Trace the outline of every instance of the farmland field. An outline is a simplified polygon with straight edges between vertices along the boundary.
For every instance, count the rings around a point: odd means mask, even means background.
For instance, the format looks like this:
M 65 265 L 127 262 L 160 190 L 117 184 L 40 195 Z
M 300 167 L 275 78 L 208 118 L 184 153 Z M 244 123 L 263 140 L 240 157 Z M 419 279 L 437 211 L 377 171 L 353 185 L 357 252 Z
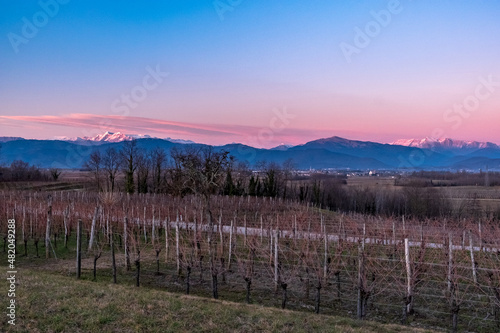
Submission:
M 258 305 L 268 308 L 283 308 L 301 312 L 365 319 L 394 324 L 404 323 L 413 328 L 448 329 L 456 319 L 459 330 L 483 332 L 495 332 L 500 324 L 499 307 L 500 270 L 498 254 L 500 230 L 493 220 L 474 220 L 386 218 L 333 212 L 302 203 L 270 198 L 213 196 L 210 203 L 212 214 L 207 214 L 204 203 L 199 197 L 187 196 L 183 198 L 152 194 L 130 195 L 119 193 L 3 191 L 1 213 L 4 220 L 15 218 L 16 224 L 18 265 L 21 277 L 24 268 L 32 273 L 38 270 L 76 281 L 77 231 L 81 220 L 81 280 L 100 285 L 114 283 L 129 289 L 136 285 L 155 293 L 163 291 Z M 2 245 L 5 252 L 8 242 L 5 236 Z M 1 234 L 8 235 L 4 223 Z M 6 254 L 2 252 L 2 262 L 6 262 Z
M 455 209 L 459 208 L 462 205 L 467 204 L 470 199 L 476 200 L 484 211 L 496 211 L 500 209 L 500 186 L 490 186 L 486 187 L 477 185 L 473 186 L 446 186 L 450 183 L 442 180 L 433 180 L 434 184 L 442 184 L 442 186 L 433 187 L 451 200 Z M 406 187 L 395 185 L 395 177 L 379 177 L 359 176 L 357 177 L 349 177 L 345 186 L 350 187 L 381 189 L 400 191 Z

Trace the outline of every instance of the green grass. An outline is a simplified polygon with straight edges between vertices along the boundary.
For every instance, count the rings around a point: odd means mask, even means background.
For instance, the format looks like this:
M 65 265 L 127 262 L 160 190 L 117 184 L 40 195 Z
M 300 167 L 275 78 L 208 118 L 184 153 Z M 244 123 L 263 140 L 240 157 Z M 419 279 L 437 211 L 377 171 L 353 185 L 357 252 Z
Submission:
M 347 318 L 312 314 L 210 299 L 206 298 L 176 294 L 156 289 L 100 282 L 81 280 L 38 269 L 22 268 L 18 270 L 16 294 L 17 314 L 16 326 L 9 325 L 5 314 L 0 321 L 0 331 L 5 332 L 410 332 L 432 332 L 398 325 L 390 325 L 366 321 L 359 321 Z M 2 271 L 7 271 L 6 266 L 0 266 Z

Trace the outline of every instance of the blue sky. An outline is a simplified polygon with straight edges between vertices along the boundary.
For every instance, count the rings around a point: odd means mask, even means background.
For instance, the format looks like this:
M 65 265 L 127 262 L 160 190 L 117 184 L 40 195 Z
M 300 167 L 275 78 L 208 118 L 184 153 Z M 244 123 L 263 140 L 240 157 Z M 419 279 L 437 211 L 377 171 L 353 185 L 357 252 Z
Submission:
M 248 143 L 270 125 L 277 108 L 295 116 L 268 139 L 253 143 L 262 146 L 271 146 L 277 143 L 299 143 L 316 138 L 336 135 L 357 139 L 387 142 L 400 138 L 431 136 L 438 128 L 445 137 L 500 142 L 497 129 L 500 119 L 500 86 L 495 86 L 472 112 L 447 111 L 474 94 L 482 78 L 494 82 L 500 81 L 500 19 L 500 1 L 236 1 L 149 1 L 135 2 L 69 1 L 65 4 L 43 1 L 1 1 L 0 26 L 0 135 L 46 138 L 57 136 L 81 136 L 107 130 L 175 137 L 219 144 L 236 141 Z M 158 68 L 169 74 L 137 104 L 117 119 L 111 107 L 114 101 L 141 85 L 150 68 Z M 340 46 L 343 42 L 355 47 L 356 27 L 364 32 L 375 20 L 373 13 L 390 12 L 388 8 L 397 8 L 384 27 L 381 23 L 367 44 L 347 59 Z M 57 3 L 58 12 L 39 28 L 35 36 L 14 48 L 10 40 L 14 34 L 23 38 L 24 17 L 32 24 L 49 3 Z M 200 127 L 210 127 L 212 135 L 199 131 Z M 178 126 L 177 130 L 163 126 L 166 121 Z M 110 117 L 105 127 L 100 122 L 102 117 Z

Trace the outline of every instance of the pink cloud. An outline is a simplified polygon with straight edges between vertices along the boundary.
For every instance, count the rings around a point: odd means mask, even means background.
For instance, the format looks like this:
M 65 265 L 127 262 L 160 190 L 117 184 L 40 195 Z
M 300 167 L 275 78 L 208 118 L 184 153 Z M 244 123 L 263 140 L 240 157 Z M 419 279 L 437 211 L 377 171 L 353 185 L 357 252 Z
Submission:
M 26 128 L 34 125 L 57 126 L 75 129 L 73 136 L 93 136 L 108 131 L 118 131 L 129 134 L 149 134 L 153 136 L 182 138 L 210 144 L 224 144 L 232 142 L 237 142 L 252 145 L 258 147 L 272 147 L 282 143 L 289 144 L 300 144 L 313 139 L 332 135 L 326 131 L 291 128 L 273 129 L 269 127 L 246 126 L 242 125 L 202 124 L 170 121 L 150 118 L 140 117 L 108 115 L 76 114 L 57 116 L 46 115 L 38 116 L 0 116 L 0 122 L 7 123 L 11 126 Z M 51 132 L 51 138 L 59 134 Z

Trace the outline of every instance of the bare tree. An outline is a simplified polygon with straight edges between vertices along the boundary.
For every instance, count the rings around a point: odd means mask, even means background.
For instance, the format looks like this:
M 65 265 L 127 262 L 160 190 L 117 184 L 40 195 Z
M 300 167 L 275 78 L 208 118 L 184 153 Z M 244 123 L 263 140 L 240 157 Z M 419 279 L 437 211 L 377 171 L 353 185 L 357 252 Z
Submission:
M 101 174 L 103 166 L 103 159 L 101 155 L 100 151 L 97 150 L 92 152 L 90 156 L 88 161 L 85 163 L 85 167 L 91 170 L 93 177 L 97 187 L 97 190 L 100 191 L 101 189 Z
M 151 165 L 152 187 L 152 191 L 155 193 L 161 193 L 163 186 L 163 179 L 162 174 L 165 167 L 166 159 L 166 155 L 163 149 L 159 148 L 156 148 L 151 151 Z
M 251 236 L 248 241 L 246 247 L 242 247 L 235 253 L 239 271 L 241 272 L 244 278 L 246 285 L 246 301 L 249 305 L 250 302 L 251 288 L 255 272 L 256 252 L 259 247 L 258 240 L 258 236 Z
M 134 262 L 136 269 L 136 287 L 140 287 L 141 262 L 141 247 L 140 236 L 141 228 L 136 226 L 135 225 L 132 229 L 132 233 L 128 236 L 131 242 L 133 250 L 135 250 L 136 256 Z
M 319 314 L 320 310 L 321 289 L 328 285 L 329 278 L 334 274 L 337 278 L 337 288 L 338 297 L 340 297 L 340 268 L 342 261 L 343 243 L 339 242 L 333 246 L 330 243 L 327 227 L 322 216 L 321 221 L 320 230 L 315 230 L 317 234 L 321 234 L 321 239 L 317 239 L 309 244 L 310 245 L 304 244 L 306 248 L 303 251 L 303 261 L 307 268 L 313 271 L 315 278 L 315 287 L 316 291 L 315 304 L 315 312 Z
M 125 175 L 125 191 L 130 194 L 135 193 L 134 178 L 134 174 L 137 168 L 137 156 L 138 152 L 137 143 L 134 139 L 130 141 L 126 141 L 120 153 L 122 161 L 122 165 Z
M 176 177 L 181 176 L 182 182 L 182 189 L 202 197 L 207 218 L 208 230 L 208 234 L 207 238 L 212 276 L 212 283 L 213 297 L 218 299 L 217 286 L 217 279 L 218 271 L 215 260 L 215 249 L 213 245 L 213 216 L 211 208 L 211 196 L 217 193 L 223 182 L 226 169 L 230 162 L 229 153 L 225 151 L 217 151 L 212 147 L 205 147 L 200 149 L 192 148 L 187 148 L 182 151 L 174 149 L 170 152 L 176 166 L 176 172 L 182 171 L 182 175 L 176 174 Z
M 58 180 L 60 175 L 61 175 L 61 171 L 59 169 L 55 168 L 51 168 L 50 171 L 50 173 L 54 181 L 57 181 Z
M 97 262 L 100 257 L 101 257 L 105 242 L 98 234 L 95 240 L 93 250 L 92 248 L 93 254 L 93 280 L 97 282 Z
M 283 179 L 282 174 L 281 168 L 278 164 L 274 163 L 261 162 L 260 165 L 261 172 L 264 174 L 263 183 L 263 195 L 270 197 L 277 197 L 279 194 L 283 185 L 282 180 Z
M 500 329 L 500 251 L 495 251 L 487 252 L 486 251 L 478 253 L 476 260 L 480 260 L 484 262 L 484 266 L 490 267 L 490 269 L 484 269 L 485 273 L 478 276 L 481 278 L 479 285 L 482 288 L 485 295 L 489 295 L 493 306 L 492 310 L 497 329 Z M 500 226 L 496 223 L 492 221 L 489 221 L 490 230 L 489 234 L 489 241 L 494 244 L 495 249 L 500 248 Z M 475 266 L 479 264 L 474 261 Z M 471 250 L 472 252 L 472 245 Z
M 148 184 L 149 174 L 151 166 L 151 160 L 149 154 L 142 152 L 137 152 L 136 162 L 137 170 L 136 174 L 137 184 L 137 193 L 148 193 Z
M 120 163 L 120 157 L 117 151 L 113 148 L 108 148 L 105 152 L 102 158 L 102 164 L 105 174 L 106 172 L 107 186 L 107 192 L 114 192 L 116 181 L 116 176 L 119 169 Z
M 443 254 L 442 259 L 444 263 L 443 267 L 446 269 L 446 283 L 447 287 L 444 293 L 444 295 L 448 303 L 449 308 L 452 320 L 451 327 L 452 332 L 458 332 L 459 314 L 463 304 L 467 299 L 467 297 L 471 294 L 467 291 L 473 287 L 472 278 L 469 267 L 459 264 L 467 261 L 469 258 L 467 251 L 457 250 L 453 243 L 453 234 L 451 231 L 445 239 L 445 243 L 443 247 Z

